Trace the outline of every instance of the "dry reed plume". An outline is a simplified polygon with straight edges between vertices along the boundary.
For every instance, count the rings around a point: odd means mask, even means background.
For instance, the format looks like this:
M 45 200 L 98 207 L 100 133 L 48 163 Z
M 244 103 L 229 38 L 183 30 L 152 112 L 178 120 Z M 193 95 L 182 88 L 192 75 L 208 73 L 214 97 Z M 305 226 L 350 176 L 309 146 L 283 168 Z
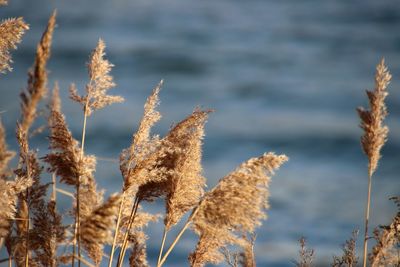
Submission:
M 368 190 L 365 217 L 364 247 L 363 252 L 363 266 L 366 267 L 367 263 L 368 239 L 368 226 L 370 214 L 370 208 L 372 185 L 372 176 L 376 169 L 381 156 L 380 151 L 387 139 L 387 135 L 389 130 L 388 127 L 383 125 L 383 121 L 387 114 L 386 106 L 384 100 L 388 94 L 386 89 L 392 77 L 387 69 L 383 58 L 376 68 L 375 81 L 375 86 L 374 91 L 367 91 L 368 101 L 369 99 L 370 110 L 366 110 L 362 108 L 358 108 L 358 111 L 361 121 L 360 127 L 364 130 L 364 134 L 361 139 L 362 147 L 369 160 L 368 171 Z
M 24 22 L 22 18 L 14 18 L 10 19 L 5 19 L 0 25 L 0 72 L 11 71 L 12 69 L 10 65 L 12 62 L 10 52 L 11 49 L 17 49 L 16 45 L 21 41 L 21 38 L 25 31 L 29 29 L 29 26 Z M 7 1 L 0 1 L 0 5 L 4 5 L 7 4 Z
M 47 95 L 48 72 L 46 66 L 50 57 L 53 34 L 56 23 L 56 11 L 51 16 L 37 48 L 33 67 L 28 71 L 28 86 L 21 94 L 21 117 L 17 124 L 16 131 L 19 153 L 17 167 L 11 167 L 10 162 L 15 153 L 9 150 L 6 141 L 4 128 L 0 122 L 0 249 L 4 246 L 9 258 L 0 261 L 8 262 L 9 266 L 47 266 L 74 265 L 100 266 L 107 256 L 108 266 L 123 266 L 124 260 L 129 259 L 129 267 L 149 266 L 147 258 L 147 224 L 163 218 L 164 228 L 156 267 L 162 267 L 186 230 L 191 229 L 198 237 L 198 243 L 188 258 L 190 266 L 197 267 L 224 262 L 231 266 L 256 267 L 254 251 L 256 230 L 267 217 L 270 181 L 276 170 L 289 159 L 285 156 L 269 153 L 247 160 L 220 180 L 215 187 L 207 191 L 202 165 L 202 148 L 206 122 L 211 111 L 196 108 L 192 113 L 172 127 L 164 137 L 152 135 L 151 128 L 162 118 L 157 108 L 163 80 L 153 89 L 144 106 L 144 113 L 137 130 L 133 135 L 130 146 L 121 152 L 119 166 L 123 182 L 120 192 L 111 195 L 104 200 L 104 191 L 98 189 L 95 177 L 96 157 L 85 153 L 85 139 L 87 128 L 87 119 L 97 110 L 124 100 L 121 96 L 109 95 L 109 90 L 116 86 L 110 73 L 113 66 L 105 57 L 105 43 L 100 39 L 90 56 L 87 66 L 89 78 L 84 95 L 80 95 L 74 84 L 70 88 L 70 98 L 83 107 L 83 123 L 81 139 L 77 140 L 69 129 L 66 118 L 62 112 L 58 84 L 55 85 L 48 107 L 49 150 L 41 159 L 30 146 L 30 137 L 39 130 L 31 130 L 36 126 L 41 102 Z M 369 159 L 369 182 L 364 243 L 364 267 L 366 263 L 369 212 L 371 192 L 371 180 L 380 159 L 380 151 L 387 138 L 388 128 L 382 124 L 386 114 L 385 98 L 387 94 L 386 89 L 391 77 L 383 60 L 377 67 L 374 91 L 367 91 L 370 106 L 370 110 L 358 109 L 364 134 L 361 140 L 362 146 Z M 390 224 L 375 231 L 376 244 L 369 255 L 371 266 L 399 266 L 398 248 L 400 232 L 399 212 Z M 22 18 L 6 20 L 0 24 L 0 72 L 11 71 L 10 50 L 16 48 L 24 31 L 28 29 Z M 343 256 L 333 258 L 332 266 L 356 267 L 358 259 L 356 252 L 356 233 L 343 245 Z M 300 260 L 294 264 L 301 267 L 314 266 L 314 251 L 306 248 L 305 238 L 301 238 Z M 70 223 L 57 210 L 57 194 L 63 194 L 71 199 L 70 211 L 66 214 L 74 222 Z M 142 203 L 162 200 L 165 204 L 165 212 L 161 214 L 146 213 Z M 183 226 L 174 239 L 167 245 L 167 234 L 181 222 Z M 52 183 L 44 183 L 45 169 L 52 178 Z M 396 197 L 395 202 L 399 206 L 400 201 Z M 0 0 L 0 5 L 8 3 Z M 186 222 L 181 221 L 188 215 Z

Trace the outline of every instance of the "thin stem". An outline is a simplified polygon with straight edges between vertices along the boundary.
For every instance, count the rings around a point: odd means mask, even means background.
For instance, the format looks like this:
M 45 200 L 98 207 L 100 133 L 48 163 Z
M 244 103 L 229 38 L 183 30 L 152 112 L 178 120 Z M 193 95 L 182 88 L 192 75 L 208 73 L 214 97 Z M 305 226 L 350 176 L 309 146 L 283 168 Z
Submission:
M 80 226 L 80 195 L 80 178 L 82 177 L 79 177 L 77 189 L 77 213 L 78 217 L 77 232 L 78 252 L 78 267 L 81 267 L 81 245 Z M 84 119 L 82 132 L 81 149 L 80 160 L 83 160 L 84 154 L 85 137 L 86 133 L 87 117 L 87 113 L 88 101 L 86 101 L 86 103 L 84 111 Z
M 160 248 L 158 259 L 157 265 L 158 264 L 160 263 L 163 251 L 166 239 L 167 233 L 168 232 L 165 226 L 164 227 L 163 235 L 162 240 L 162 242 Z
M 368 241 L 368 227 L 370 212 L 371 193 L 372 187 L 372 174 L 373 173 L 369 172 L 368 185 L 368 189 L 367 202 L 365 216 L 365 227 L 364 238 L 363 257 L 363 267 L 366 267 L 367 265 L 367 261 Z
M 0 263 L 7 262 L 11 260 L 12 259 L 10 255 L 9 254 L 8 258 L 0 259 Z
M 75 223 L 74 239 L 73 256 L 73 262 L 72 267 L 74 267 L 75 258 L 79 259 L 78 260 L 78 267 L 82 266 L 81 265 L 81 258 L 82 260 L 81 253 L 80 231 L 80 179 L 81 177 L 79 175 L 78 180 L 76 186 L 76 202 L 77 208 L 76 206 Z M 86 135 L 87 113 L 88 101 L 86 101 L 84 108 L 84 117 L 82 131 L 81 143 L 80 160 L 82 160 L 84 155 L 85 133 Z M 77 258 L 75 255 L 76 253 L 75 248 L 77 242 L 78 248 L 78 254 Z
M 25 267 L 29 267 L 29 234 L 30 222 L 29 217 L 30 219 L 30 215 L 29 204 L 28 207 L 27 221 L 26 226 L 26 248 L 25 263 Z M 29 191 L 27 188 L 27 199 L 28 197 Z
M 8 267 L 12 267 L 12 258 L 10 254 L 9 253 L 8 262 Z
M 52 175 L 52 193 L 51 200 L 55 202 L 56 202 L 57 189 L 56 184 L 56 175 L 54 172 Z
M 119 255 L 117 266 L 118 267 L 122 266 L 122 265 L 126 251 L 126 247 L 127 247 L 129 233 L 132 227 L 135 217 L 139 204 L 140 201 L 139 200 L 136 196 L 135 199 L 132 209 L 128 224 L 128 227 L 125 233 L 123 242 Z
M 116 244 L 119 228 L 120 223 L 122 215 L 122 211 L 125 198 L 125 192 L 123 192 L 122 198 L 120 204 L 118 212 L 118 216 L 117 220 L 116 227 L 114 235 L 113 242 L 110 255 L 108 267 L 111 267 L 112 265 L 113 258 Z
M 161 260 L 157 265 L 157 267 L 161 267 L 165 262 L 167 258 L 180 239 L 192 221 L 192 219 L 196 216 L 200 206 L 200 203 L 193 211 L 191 215 L 181 230 L 178 234 L 174 241 L 173 241 L 171 245 Z

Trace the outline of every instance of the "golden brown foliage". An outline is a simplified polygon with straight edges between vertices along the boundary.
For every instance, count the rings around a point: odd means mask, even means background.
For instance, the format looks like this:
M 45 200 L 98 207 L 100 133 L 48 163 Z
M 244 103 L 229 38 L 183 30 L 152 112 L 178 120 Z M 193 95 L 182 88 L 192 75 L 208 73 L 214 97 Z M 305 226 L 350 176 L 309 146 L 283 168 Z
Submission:
M 334 256 L 333 259 L 332 267 L 354 267 L 356 266 L 358 262 L 358 258 L 356 255 L 356 242 L 358 234 L 358 231 L 353 231 L 352 236 L 348 241 L 347 239 L 345 243 L 343 246 L 343 253 L 341 257 Z
M 389 127 L 382 125 L 383 121 L 387 114 L 386 106 L 384 100 L 388 94 L 386 89 L 392 77 L 387 69 L 383 58 L 376 68 L 375 83 L 375 87 L 374 91 L 367 91 L 370 106 L 370 110 L 366 110 L 360 107 L 358 111 L 361 121 L 360 127 L 365 131 L 361 141 L 363 149 L 369 160 L 369 175 L 372 176 L 376 169 L 380 158 L 380 150 L 386 141 Z
M 89 215 L 83 217 L 81 224 L 81 238 L 84 248 L 88 251 L 88 255 L 92 258 L 96 266 L 100 264 L 102 257 L 103 245 L 108 244 L 112 242 L 112 232 L 114 224 L 114 220 L 117 214 L 117 209 L 120 199 L 120 195 L 113 195 L 104 202 L 104 203 L 97 207 L 93 209 Z M 84 210 L 85 205 L 82 205 L 81 216 Z
M 276 155 L 272 153 L 267 153 L 257 158 L 253 158 L 240 165 L 237 169 L 220 180 L 217 186 L 206 194 L 198 208 L 197 215 L 193 218 L 194 230 L 200 237 L 195 251 L 191 254 L 189 259 L 192 266 L 203 266 L 208 262 L 215 264 L 221 262 L 224 258 L 220 251 L 221 248 L 229 244 L 234 244 L 245 247 L 248 241 L 241 236 L 249 233 L 253 233 L 256 227 L 260 225 L 262 219 L 266 219 L 265 211 L 268 207 L 268 198 L 269 194 L 268 187 L 270 181 L 270 177 L 288 158 L 283 155 Z
M 119 203 L 120 199 L 120 195 L 112 195 L 102 204 L 98 207 L 93 210 L 90 215 L 86 216 L 85 220 L 82 221 L 81 226 L 82 241 L 88 243 L 96 243 L 103 244 L 110 243 L 112 236 L 111 232 L 113 223 L 116 216 L 117 211 L 117 207 Z
M 22 18 L 14 18 L 8 19 L 3 21 L 0 25 L 0 72 L 11 71 L 12 69 L 10 65 L 12 62 L 10 52 L 11 49 L 16 49 L 16 45 L 21 41 L 21 38 L 25 31 L 29 29 L 29 26 L 24 22 Z M 0 1 L 0 5 L 3 5 L 7 3 L 7 1 Z
M 47 72 L 46 68 L 47 62 L 50 56 L 50 51 L 53 33 L 56 21 L 56 12 L 53 12 L 48 22 L 47 26 L 37 47 L 34 65 L 28 73 L 28 83 L 27 90 L 21 93 L 21 109 L 22 113 L 20 125 L 22 134 L 25 135 L 29 135 L 29 129 L 36 118 L 37 114 L 37 107 L 39 103 L 47 93 Z
M 148 267 L 149 265 L 147 259 L 146 246 L 146 242 L 147 236 L 141 231 L 137 232 L 136 232 L 130 236 L 129 240 L 131 249 L 130 253 L 129 262 L 129 266 L 132 267 Z
M 84 156 L 82 160 L 80 159 L 81 149 L 78 142 L 73 137 L 66 123 L 64 115 L 57 111 L 57 106 L 53 106 L 49 119 L 50 135 L 50 148 L 52 152 L 46 155 L 43 159 L 50 165 L 49 172 L 55 172 L 61 179 L 60 181 L 69 185 L 75 185 L 80 177 L 82 183 L 88 183 L 88 181 L 93 179 L 93 173 L 95 169 L 96 161 L 95 156 Z
M 204 193 L 205 179 L 202 175 L 201 157 L 202 155 L 202 141 L 204 134 L 204 125 L 208 116 L 209 111 L 205 111 L 195 110 L 192 115 L 177 125 L 171 131 L 166 140 L 171 148 L 176 148 L 175 155 L 175 165 L 170 180 L 166 201 L 166 216 L 164 221 L 167 230 L 178 222 L 184 214 L 197 205 Z
M 306 240 L 303 236 L 299 241 L 300 245 L 299 256 L 300 260 L 295 262 L 296 267 L 311 267 L 313 266 L 314 256 L 314 250 L 312 249 L 308 249 L 306 245 Z
M 160 113 L 156 109 L 159 103 L 159 99 L 158 94 L 164 81 L 160 81 L 160 83 L 154 88 L 152 93 L 147 100 L 144 107 L 144 114 L 137 131 L 132 138 L 132 142 L 129 148 L 123 150 L 120 156 L 120 168 L 122 175 L 124 178 L 124 186 L 123 191 L 126 192 L 132 190 L 133 185 L 137 184 L 136 179 L 132 173 L 134 168 L 139 162 L 144 161 L 150 156 L 159 145 L 158 138 L 157 136 L 151 138 L 151 128 L 161 117 Z
M 84 110 L 86 116 L 90 116 L 94 110 L 100 109 L 106 106 L 114 103 L 123 102 L 124 99 L 120 96 L 115 96 L 107 95 L 107 91 L 116 85 L 115 84 L 112 77 L 109 73 L 113 65 L 109 61 L 104 59 L 105 53 L 105 43 L 100 39 L 98 42 L 97 46 L 92 53 L 88 62 L 89 82 L 86 86 L 86 96 L 80 96 L 74 84 L 70 89 L 70 95 L 71 99 L 81 104 Z
M 30 187 L 33 183 L 32 179 L 28 180 L 22 179 L 17 177 L 15 181 L 6 181 L 0 178 L 0 205 L 1 209 L 0 218 L 0 239 L 6 237 L 10 229 L 10 224 L 15 217 L 17 198 L 18 194 L 26 190 L 26 188 Z
M 398 211 L 396 215 L 393 219 L 390 225 L 385 226 L 381 226 L 381 230 L 375 228 L 374 235 L 376 241 L 376 245 L 372 249 L 372 251 L 369 256 L 369 260 L 372 267 L 393 266 L 399 266 L 400 262 L 399 254 L 400 238 L 400 197 L 395 197 L 397 198 L 393 198 L 398 207 Z

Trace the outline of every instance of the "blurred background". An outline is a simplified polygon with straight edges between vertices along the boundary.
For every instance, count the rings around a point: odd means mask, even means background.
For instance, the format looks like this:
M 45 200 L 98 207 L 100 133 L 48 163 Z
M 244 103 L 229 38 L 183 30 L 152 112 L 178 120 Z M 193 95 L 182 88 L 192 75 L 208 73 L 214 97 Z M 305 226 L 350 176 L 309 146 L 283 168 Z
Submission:
M 299 237 L 305 236 L 310 247 L 315 248 L 317 265 L 327 265 L 335 254 L 340 254 L 341 246 L 354 229 L 362 229 L 367 185 L 367 162 L 359 143 L 361 133 L 355 107 L 368 105 L 364 89 L 373 89 L 375 66 L 384 56 L 394 79 L 389 87 L 387 124 L 390 128 L 389 140 L 383 150 L 383 157 L 373 182 L 371 227 L 386 223 L 394 216 L 395 207 L 387 198 L 400 194 L 400 30 L 400 6 L 398 0 L 328 1 L 266 1 L 211 0 L 195 1 L 171 0 L 37 0 L 33 1 L 10 0 L 9 5 L 0 9 L 0 18 L 23 16 L 30 26 L 17 50 L 13 52 L 13 72 L 0 76 L 0 110 L 4 111 L 1 116 L 7 130 L 9 144 L 16 150 L 14 134 L 15 123 L 19 116 L 19 93 L 26 85 L 26 72 L 33 62 L 35 48 L 53 9 L 58 11 L 57 22 L 49 68 L 50 86 L 59 81 L 64 111 L 75 138 L 81 140 L 82 112 L 79 106 L 68 99 L 68 85 L 74 81 L 82 91 L 87 80 L 86 60 L 100 37 L 107 43 L 107 57 L 115 66 L 112 73 L 118 86 L 111 92 L 126 97 L 126 102 L 108 107 L 96 113 L 89 119 L 86 151 L 105 159 L 117 159 L 120 151 L 128 145 L 142 115 L 144 101 L 161 78 L 165 80 L 159 109 L 164 116 L 153 132 L 164 136 L 171 124 L 184 118 L 197 106 L 215 109 L 206 127 L 203 161 L 209 188 L 244 160 L 267 151 L 287 154 L 291 159 L 275 176 L 270 187 L 271 194 L 269 218 L 258 231 L 255 250 L 258 266 L 292 266 L 297 256 Z M 99 185 L 109 194 L 120 190 L 121 178 L 117 162 L 99 159 L 96 175 Z M 187 266 L 187 256 L 197 240 L 192 233 L 187 233 L 166 266 Z M 149 257 L 154 265 L 162 233 L 161 224 L 151 224 L 149 230 Z M 34 138 L 32 147 L 39 147 L 42 156 L 48 146 L 45 133 Z M 162 211 L 162 203 L 157 203 L 149 209 Z M 60 210 L 69 208 L 65 203 Z

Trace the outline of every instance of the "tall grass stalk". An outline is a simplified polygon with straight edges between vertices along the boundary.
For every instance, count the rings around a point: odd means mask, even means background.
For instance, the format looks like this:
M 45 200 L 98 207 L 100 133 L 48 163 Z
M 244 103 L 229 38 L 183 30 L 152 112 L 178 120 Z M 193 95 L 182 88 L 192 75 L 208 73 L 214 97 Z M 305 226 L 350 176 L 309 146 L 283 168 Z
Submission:
M 370 215 L 371 196 L 372 186 L 372 177 L 378 166 L 379 159 L 381 158 L 380 152 L 387 139 L 389 128 L 382 124 L 387 114 L 385 99 L 388 94 L 386 90 L 391 78 L 391 76 L 385 64 L 384 58 L 382 59 L 376 68 L 375 79 L 375 87 L 373 91 L 367 91 L 370 109 L 366 111 L 363 107 L 357 109 L 361 120 L 360 127 L 364 130 L 364 134 L 361 139 L 361 144 L 365 154 L 367 155 L 369 163 L 368 166 L 368 189 L 365 213 L 365 225 L 363 249 L 363 266 L 367 267 L 368 238 L 368 226 Z
M 136 216 L 139 204 L 140 201 L 138 197 L 135 197 L 134 203 L 132 207 L 130 217 L 128 222 L 128 226 L 124 236 L 123 242 L 121 248 L 118 258 L 117 267 L 118 267 L 122 266 L 124 259 L 128 243 L 128 238 L 134 222 L 135 216 Z

